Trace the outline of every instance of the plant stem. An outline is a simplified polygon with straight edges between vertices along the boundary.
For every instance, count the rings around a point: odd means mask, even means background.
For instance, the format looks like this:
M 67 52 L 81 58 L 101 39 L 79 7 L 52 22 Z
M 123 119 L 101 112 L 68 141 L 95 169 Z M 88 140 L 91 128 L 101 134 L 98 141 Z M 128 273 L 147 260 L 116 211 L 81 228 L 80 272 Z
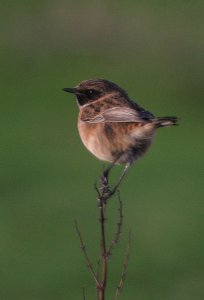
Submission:
M 105 204 L 103 203 L 102 202 L 99 208 L 100 210 L 100 221 L 101 237 L 101 241 L 100 243 L 101 247 L 102 265 L 102 279 L 100 288 L 99 293 L 99 300 L 104 300 L 105 298 L 105 294 L 107 279 L 107 253 L 106 244 L 105 225 Z

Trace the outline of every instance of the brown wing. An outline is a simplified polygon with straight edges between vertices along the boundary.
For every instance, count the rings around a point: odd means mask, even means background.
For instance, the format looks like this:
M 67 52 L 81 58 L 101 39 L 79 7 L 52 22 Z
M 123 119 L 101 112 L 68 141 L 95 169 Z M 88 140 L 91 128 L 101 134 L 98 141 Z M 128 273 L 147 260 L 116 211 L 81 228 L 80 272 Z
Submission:
M 100 113 L 92 118 L 83 119 L 83 121 L 90 123 L 95 123 L 114 122 L 130 122 L 141 123 L 145 123 L 147 122 L 147 118 L 146 120 L 142 118 L 140 114 L 137 110 L 127 107 L 115 107 L 105 110 L 104 112 Z

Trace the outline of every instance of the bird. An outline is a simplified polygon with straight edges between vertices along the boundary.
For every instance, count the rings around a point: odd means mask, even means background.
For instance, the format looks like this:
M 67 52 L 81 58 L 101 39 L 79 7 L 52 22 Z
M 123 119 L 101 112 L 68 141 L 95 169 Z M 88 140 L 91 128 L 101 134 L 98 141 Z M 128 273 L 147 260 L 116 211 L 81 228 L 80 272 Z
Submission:
M 116 84 L 108 80 L 102 79 L 89 79 L 81 82 L 76 86 L 72 88 L 63 88 L 63 91 L 74 94 L 76 98 L 79 109 L 78 122 L 78 130 L 82 141 L 86 148 L 96 157 L 101 160 L 109 162 L 111 166 L 103 173 L 107 176 L 110 170 L 114 165 L 119 164 L 125 165 L 123 172 L 116 186 L 118 186 L 131 165 L 138 159 L 144 155 L 151 145 L 154 135 L 158 128 L 167 127 L 178 124 L 178 118 L 174 116 L 156 117 L 150 112 L 144 109 L 130 98 L 125 90 Z

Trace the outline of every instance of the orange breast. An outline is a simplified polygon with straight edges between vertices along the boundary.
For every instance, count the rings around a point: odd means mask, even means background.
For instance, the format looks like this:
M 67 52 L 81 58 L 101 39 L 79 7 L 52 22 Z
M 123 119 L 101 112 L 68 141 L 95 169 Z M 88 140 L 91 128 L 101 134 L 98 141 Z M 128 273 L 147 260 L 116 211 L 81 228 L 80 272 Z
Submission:
M 86 148 L 94 155 L 99 159 L 111 162 L 114 160 L 110 148 L 110 144 L 107 139 L 105 135 L 104 136 L 103 126 L 101 123 L 95 124 L 91 124 L 80 121 L 78 123 L 78 128 L 81 139 Z
M 154 131 L 152 126 L 143 126 L 142 124 L 134 123 L 99 123 L 93 124 L 85 122 L 79 120 L 78 124 L 78 128 L 81 139 L 86 148 L 94 155 L 99 159 L 111 162 L 115 161 L 115 160 L 119 154 L 122 154 L 119 163 L 125 163 L 130 160 L 133 160 L 142 155 L 148 148 L 151 143 L 152 136 Z

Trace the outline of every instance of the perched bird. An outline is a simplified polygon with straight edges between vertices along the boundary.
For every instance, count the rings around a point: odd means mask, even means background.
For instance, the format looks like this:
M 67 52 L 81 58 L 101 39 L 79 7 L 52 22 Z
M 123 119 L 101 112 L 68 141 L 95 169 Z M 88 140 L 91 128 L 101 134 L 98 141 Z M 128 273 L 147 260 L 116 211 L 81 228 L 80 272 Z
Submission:
M 154 135 L 157 129 L 161 127 L 166 127 L 177 124 L 177 117 L 156 117 L 151 113 L 141 107 L 130 99 L 126 91 L 121 88 L 116 84 L 110 81 L 102 79 L 91 79 L 83 81 L 74 88 L 64 88 L 63 90 L 70 93 L 73 93 L 76 97 L 79 108 L 78 124 L 78 128 L 81 139 L 87 149 L 99 159 L 110 162 L 113 164 L 125 164 L 125 168 L 122 177 L 123 177 L 129 166 L 146 152 L 151 144 Z

